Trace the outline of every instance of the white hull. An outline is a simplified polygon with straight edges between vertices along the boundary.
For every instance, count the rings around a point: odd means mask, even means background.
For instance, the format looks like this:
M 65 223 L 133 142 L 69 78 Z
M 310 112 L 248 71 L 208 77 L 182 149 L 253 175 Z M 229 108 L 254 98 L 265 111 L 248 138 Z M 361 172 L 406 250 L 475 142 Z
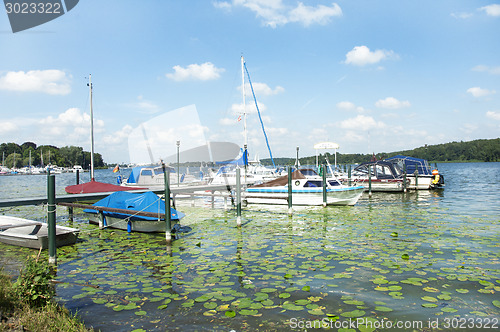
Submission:
M 26 219 L 8 216 L 0 216 L 0 242 L 8 244 L 37 249 L 48 249 L 48 224 L 34 221 Z M 56 247 L 74 244 L 77 239 L 78 229 L 56 225 Z
M 279 190 L 274 189 L 264 190 L 267 188 L 263 188 L 254 190 L 249 188 L 245 194 L 245 198 L 249 204 L 263 204 L 284 205 L 288 205 L 288 192 L 286 188 Z M 332 189 L 327 189 L 327 200 L 326 205 L 331 205 L 350 206 L 355 205 L 361 196 L 364 190 L 362 186 L 356 187 L 348 187 Z M 314 190 L 306 190 L 292 191 L 292 205 L 319 206 L 324 204 L 323 197 L 323 192 L 314 188 Z
M 105 215 L 106 227 L 124 230 L 126 231 L 143 232 L 149 233 L 156 232 L 166 232 L 166 222 L 163 220 L 134 220 L 128 221 L 124 219 L 106 216 Z M 99 224 L 99 218 L 98 214 L 92 213 L 86 213 L 90 223 L 95 224 Z

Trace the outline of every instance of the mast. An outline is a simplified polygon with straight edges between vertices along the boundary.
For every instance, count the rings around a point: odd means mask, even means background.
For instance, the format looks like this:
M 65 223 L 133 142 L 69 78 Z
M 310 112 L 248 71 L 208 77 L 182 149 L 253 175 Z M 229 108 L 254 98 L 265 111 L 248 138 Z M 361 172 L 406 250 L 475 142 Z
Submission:
M 245 69 L 245 63 L 244 58 L 245 57 L 241 56 L 241 63 L 242 85 L 242 94 L 244 125 L 244 147 L 243 151 L 244 173 L 244 183 L 246 186 L 247 175 L 247 171 L 248 155 L 247 148 L 248 144 L 247 139 L 247 120 L 246 105 L 245 84 L 245 72 L 244 67 Z
M 90 112 L 91 124 L 90 122 L 91 128 L 91 171 L 90 175 L 91 181 L 95 181 L 94 174 L 94 143 L 93 122 L 93 116 L 92 95 L 92 89 L 91 76 L 89 73 L 89 83 L 88 83 L 90 94 Z
M 246 154 L 247 146 L 248 142 L 247 141 L 247 124 L 246 103 L 245 85 L 244 72 L 244 66 L 245 62 L 243 56 L 241 56 L 241 62 L 242 82 L 242 94 L 243 108 L 244 128 L 244 149 Z

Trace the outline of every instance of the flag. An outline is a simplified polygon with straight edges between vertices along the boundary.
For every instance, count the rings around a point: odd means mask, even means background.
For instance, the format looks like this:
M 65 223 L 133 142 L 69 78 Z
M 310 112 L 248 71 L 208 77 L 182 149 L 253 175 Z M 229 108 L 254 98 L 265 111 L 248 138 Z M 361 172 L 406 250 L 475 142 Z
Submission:
M 113 173 L 115 173 L 119 171 L 119 165 L 117 164 L 113 170 Z
M 237 120 L 238 122 L 241 121 L 241 115 L 240 115 Z

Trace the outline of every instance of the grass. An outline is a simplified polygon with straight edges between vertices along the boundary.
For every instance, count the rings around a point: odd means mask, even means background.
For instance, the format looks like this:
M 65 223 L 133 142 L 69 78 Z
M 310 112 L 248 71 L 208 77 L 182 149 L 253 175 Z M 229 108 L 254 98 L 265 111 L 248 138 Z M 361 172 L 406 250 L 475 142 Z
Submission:
M 53 294 L 49 289 L 53 286 L 48 278 L 44 289 L 39 283 L 35 294 L 32 292 L 27 295 L 24 288 L 19 286 L 20 284 L 27 285 L 27 284 L 34 285 L 41 280 L 45 278 L 42 271 L 46 271 L 46 265 L 34 259 L 29 258 L 26 263 L 24 269 L 16 282 L 12 282 L 12 278 L 0 270 L 0 332 L 9 331 L 41 331 L 88 332 L 94 330 L 86 328 L 76 315 L 71 314 L 67 309 L 57 304 L 52 298 Z M 33 297 L 38 298 L 38 296 L 44 296 L 45 302 L 33 301 Z M 51 294 L 50 298 L 45 298 L 46 294 Z

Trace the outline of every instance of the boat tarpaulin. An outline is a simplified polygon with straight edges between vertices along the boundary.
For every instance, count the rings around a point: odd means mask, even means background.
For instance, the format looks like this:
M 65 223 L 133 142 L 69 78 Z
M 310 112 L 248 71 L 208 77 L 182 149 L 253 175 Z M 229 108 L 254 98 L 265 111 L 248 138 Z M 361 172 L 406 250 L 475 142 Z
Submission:
M 99 182 L 94 180 L 89 182 L 68 186 L 65 189 L 66 192 L 70 194 L 94 193 L 111 192 L 121 191 L 138 190 L 143 190 L 147 188 L 142 188 L 122 186 L 107 183 Z
M 427 160 L 423 159 L 406 156 L 401 155 L 397 155 L 392 157 L 384 159 L 386 161 L 399 163 L 401 168 L 403 168 L 403 164 L 406 165 L 407 174 L 413 174 L 417 169 L 419 175 L 432 175 L 430 167 Z
M 121 192 L 116 192 L 93 204 L 93 206 L 106 207 L 120 209 L 125 209 L 133 211 L 149 212 L 154 213 L 165 213 L 165 201 L 153 192 L 138 193 L 134 193 L 119 191 Z M 158 218 L 139 216 L 130 216 L 134 213 L 132 211 L 129 215 L 120 213 L 108 212 L 103 212 L 105 216 L 120 218 L 125 218 L 129 217 L 132 220 L 158 220 Z M 175 209 L 171 208 L 171 220 L 179 220 L 185 216 L 184 213 L 176 211 Z M 97 210 L 85 209 L 84 212 L 91 213 L 97 213 Z

